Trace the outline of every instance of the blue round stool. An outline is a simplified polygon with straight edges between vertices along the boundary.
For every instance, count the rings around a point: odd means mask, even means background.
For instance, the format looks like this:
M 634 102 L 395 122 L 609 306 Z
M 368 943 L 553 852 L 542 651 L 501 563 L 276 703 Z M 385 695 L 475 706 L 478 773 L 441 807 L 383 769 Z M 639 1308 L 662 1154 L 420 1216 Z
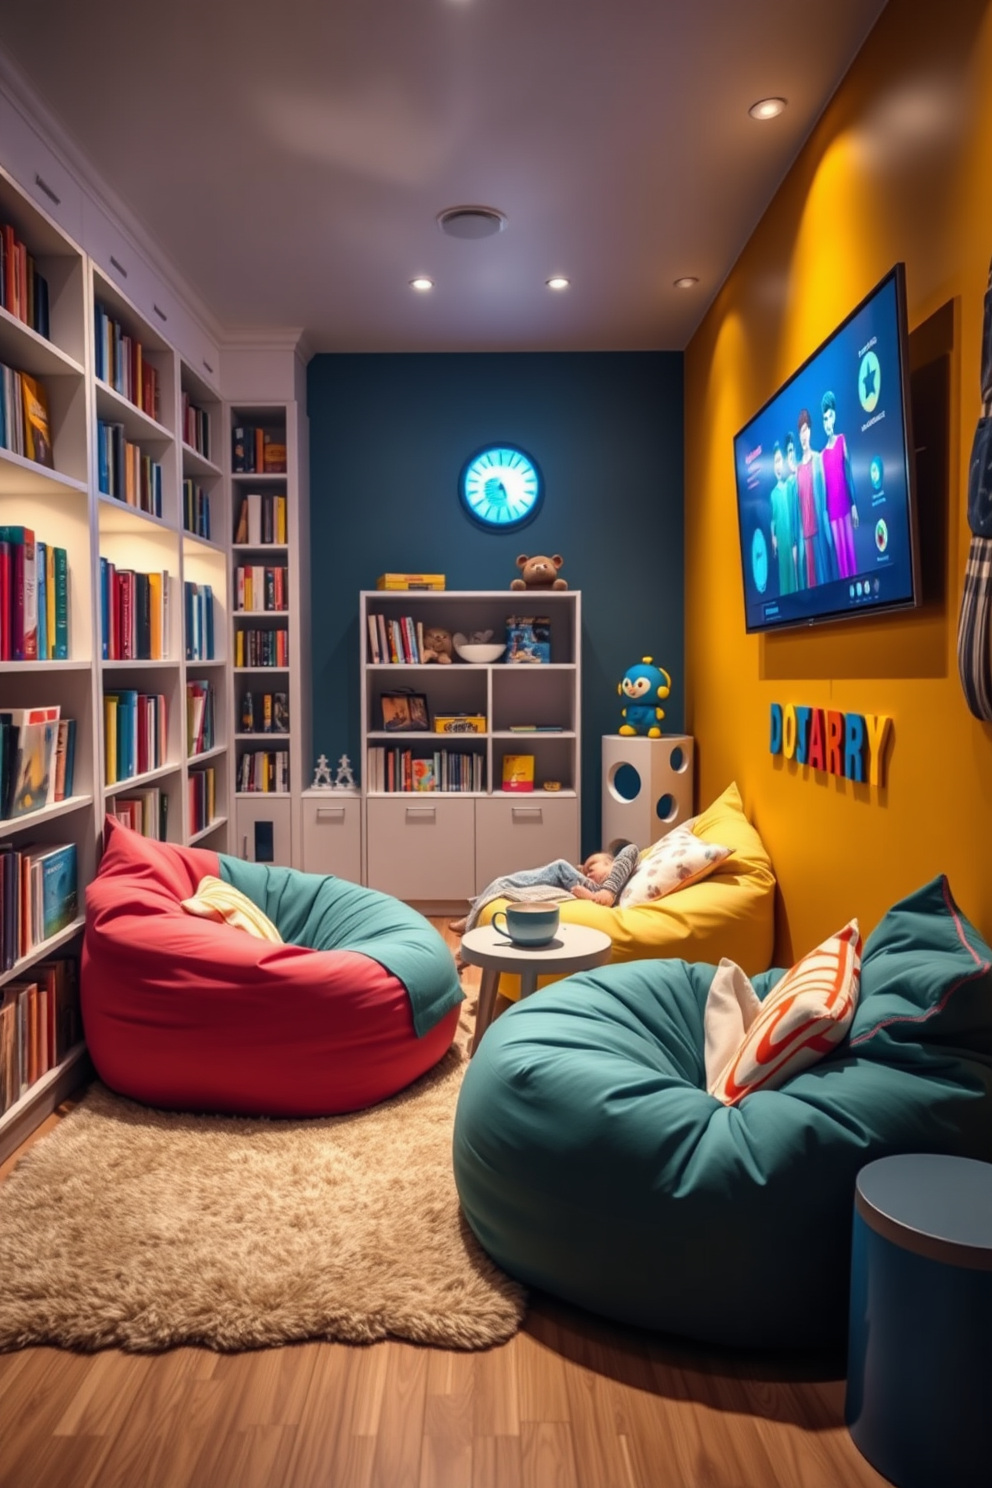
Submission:
M 845 1418 L 853 1441 L 865 1458 L 898 1488 L 987 1488 L 992 1481 L 992 1164 L 961 1157 L 923 1154 L 888 1157 L 868 1164 L 857 1177 L 853 1237 L 848 1373 Z

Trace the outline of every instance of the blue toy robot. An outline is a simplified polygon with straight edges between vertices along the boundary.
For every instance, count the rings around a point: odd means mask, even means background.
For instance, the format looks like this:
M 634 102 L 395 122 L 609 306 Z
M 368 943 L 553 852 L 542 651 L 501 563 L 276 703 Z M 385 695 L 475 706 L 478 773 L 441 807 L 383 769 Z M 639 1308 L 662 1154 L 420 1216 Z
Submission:
M 618 686 L 618 693 L 629 701 L 622 711 L 624 721 L 619 730 L 620 735 L 634 735 L 642 733 L 654 739 L 661 736 L 660 724 L 665 715 L 657 701 L 669 697 L 672 679 L 665 670 L 654 665 L 651 656 L 641 658 L 641 662 L 629 668 Z

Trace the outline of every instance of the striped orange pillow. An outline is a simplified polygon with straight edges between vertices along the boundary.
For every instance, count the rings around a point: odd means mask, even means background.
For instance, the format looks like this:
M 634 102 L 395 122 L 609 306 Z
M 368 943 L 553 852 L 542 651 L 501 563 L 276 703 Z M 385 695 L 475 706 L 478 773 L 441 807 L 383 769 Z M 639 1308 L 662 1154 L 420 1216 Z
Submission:
M 831 1051 L 846 1036 L 855 1012 L 859 992 L 862 942 L 856 918 L 789 969 L 762 1003 L 742 969 L 729 960 L 722 961 L 713 979 L 704 1014 L 707 1091 L 726 1105 L 735 1105 L 753 1091 L 775 1089 Z

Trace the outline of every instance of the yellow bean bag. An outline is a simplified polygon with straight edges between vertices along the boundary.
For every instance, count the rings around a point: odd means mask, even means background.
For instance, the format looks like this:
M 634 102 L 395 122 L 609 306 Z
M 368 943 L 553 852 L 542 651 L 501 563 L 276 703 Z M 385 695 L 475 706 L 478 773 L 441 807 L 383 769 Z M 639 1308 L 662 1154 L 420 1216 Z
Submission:
M 717 964 L 725 956 L 735 961 L 751 976 L 769 969 L 773 950 L 775 879 L 768 854 L 757 832 L 745 816 L 738 787 L 735 782 L 692 823 L 692 831 L 701 839 L 731 847 L 731 854 L 706 878 L 650 903 L 626 909 L 605 907 L 586 900 L 565 900 L 560 907 L 562 922 L 598 928 L 608 934 L 613 942 L 612 963 L 655 958 L 673 958 Z M 513 1001 L 519 998 L 519 977 L 502 975 L 499 993 Z M 485 906 L 478 923 L 487 925 L 507 901 L 498 899 Z M 539 978 L 539 988 L 561 978 Z

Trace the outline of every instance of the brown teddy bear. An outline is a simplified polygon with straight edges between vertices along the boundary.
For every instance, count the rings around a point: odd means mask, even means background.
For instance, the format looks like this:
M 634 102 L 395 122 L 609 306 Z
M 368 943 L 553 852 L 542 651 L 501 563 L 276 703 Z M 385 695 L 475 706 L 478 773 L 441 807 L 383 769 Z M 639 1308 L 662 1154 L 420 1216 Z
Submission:
M 513 579 L 510 586 L 512 590 L 566 590 L 569 584 L 557 574 L 564 561 L 561 555 L 531 557 L 523 554 L 516 559 L 517 567 L 521 569 L 521 577 Z
M 435 662 L 442 664 L 451 664 L 453 660 L 453 644 L 451 632 L 439 627 L 424 628 L 424 646 L 422 659 L 424 663 Z

